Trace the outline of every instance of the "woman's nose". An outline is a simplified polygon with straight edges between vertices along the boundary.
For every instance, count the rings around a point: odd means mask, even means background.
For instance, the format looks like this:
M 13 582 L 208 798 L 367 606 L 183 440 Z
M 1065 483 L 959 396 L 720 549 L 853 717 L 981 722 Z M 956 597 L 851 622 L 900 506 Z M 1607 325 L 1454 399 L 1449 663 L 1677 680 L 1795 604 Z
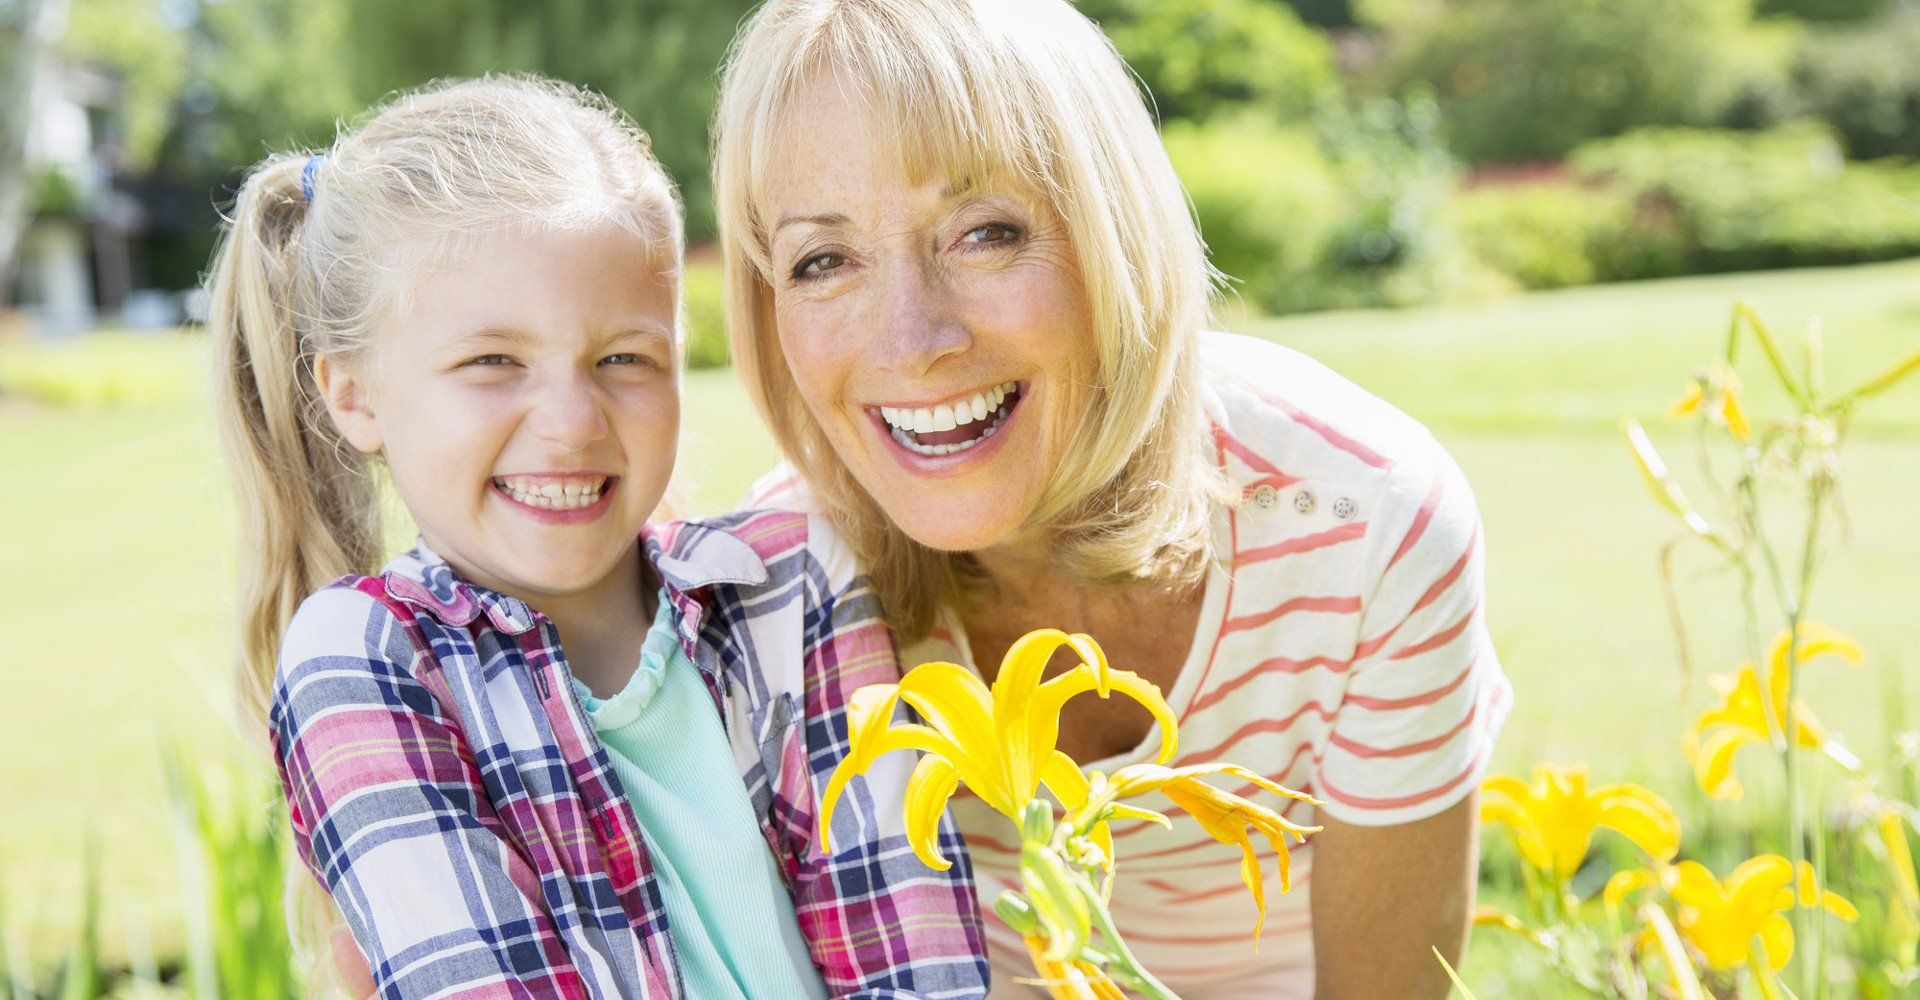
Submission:
M 538 388 L 528 419 L 528 428 L 540 438 L 566 450 L 580 450 L 606 436 L 610 432 L 601 392 L 591 378 L 570 375 L 545 380 Z
M 887 328 L 881 342 L 881 357 L 875 359 L 879 367 L 913 378 L 928 376 L 943 359 L 961 354 L 971 346 L 971 335 L 952 293 L 932 266 L 918 262 L 896 268 L 883 288 L 887 299 L 884 315 Z

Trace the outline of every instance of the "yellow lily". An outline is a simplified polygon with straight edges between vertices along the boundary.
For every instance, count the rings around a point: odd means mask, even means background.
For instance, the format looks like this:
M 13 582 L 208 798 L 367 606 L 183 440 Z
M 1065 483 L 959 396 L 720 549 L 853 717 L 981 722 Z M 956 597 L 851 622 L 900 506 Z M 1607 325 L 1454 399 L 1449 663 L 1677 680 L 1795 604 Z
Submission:
M 1751 425 L 1739 401 L 1742 385 L 1737 375 L 1725 365 L 1715 364 L 1702 371 L 1688 385 L 1683 397 L 1670 407 L 1668 415 L 1677 419 L 1702 411 L 1710 422 L 1726 428 L 1741 442 L 1750 442 L 1752 437 Z
M 1098 965 L 1081 959 L 1055 959 L 1049 957 L 1049 943 L 1046 937 L 1026 934 L 1023 938 L 1032 958 L 1038 978 L 1034 980 L 1016 980 L 1046 987 L 1051 996 L 1063 1000 L 1127 1000 L 1126 995 Z
M 1276 853 L 1282 893 L 1290 891 L 1290 854 L 1284 837 L 1289 833 L 1299 841 L 1322 828 L 1294 824 L 1275 811 L 1200 781 L 1202 777 L 1224 773 L 1282 797 L 1321 806 L 1325 803 L 1306 794 L 1286 788 L 1238 764 L 1214 763 L 1171 768 L 1156 764 L 1139 764 L 1121 768 L 1110 777 L 1094 779 L 1095 793 L 1074 818 L 1078 826 L 1087 815 L 1110 809 L 1112 814 L 1168 822 L 1162 813 L 1111 803 L 1115 799 L 1160 792 L 1197 821 L 1217 842 L 1237 846 L 1242 850 L 1241 876 L 1257 904 L 1254 937 L 1257 948 L 1266 910 L 1263 877 L 1248 831 L 1263 833 Z
M 1811 866 L 1802 861 L 1798 880 L 1792 863 L 1778 855 L 1761 855 L 1741 863 L 1723 883 L 1701 864 L 1686 860 L 1662 872 L 1669 893 L 1677 904 L 1678 929 L 1701 952 L 1709 968 L 1721 972 L 1747 962 L 1757 935 L 1767 964 L 1776 971 L 1786 966 L 1795 945 L 1791 926 L 1784 914 L 1795 906 L 1823 907 L 1850 923 L 1859 916 L 1853 906 L 1835 893 L 1818 890 Z
M 1701 789 L 1711 797 L 1726 800 L 1740 799 L 1744 791 L 1732 769 L 1737 752 L 1751 743 L 1771 744 L 1776 726 L 1790 730 L 1789 737 L 1796 746 L 1823 750 L 1844 767 L 1858 767 L 1857 760 L 1830 738 L 1808 708 L 1796 697 L 1789 706 L 1788 688 L 1792 675 L 1787 632 L 1783 631 L 1773 639 L 1768 655 L 1769 665 L 1765 694 L 1754 664 L 1744 664 L 1736 676 L 1717 675 L 1711 680 L 1722 693 L 1721 704 L 1700 714 L 1687 734 L 1686 748 Z M 1824 655 L 1837 655 L 1857 666 L 1865 659 L 1855 640 L 1821 623 L 1803 622 L 1800 626 L 1798 665 Z
M 1638 469 L 1655 499 L 1665 508 L 1682 519 L 1690 531 L 1703 537 L 1715 537 L 1714 528 L 1692 505 L 1638 421 L 1627 417 L 1620 422 L 1620 429 Z
M 1117 690 L 1147 708 L 1161 725 L 1160 763 L 1171 760 L 1177 749 L 1177 722 L 1158 688 L 1131 672 L 1111 669 L 1100 647 L 1089 636 L 1046 629 L 1025 634 L 1009 649 L 990 689 L 975 673 L 954 663 L 932 662 L 913 667 L 897 684 L 868 685 L 854 692 L 849 704 L 849 750 L 824 791 L 819 820 L 822 847 L 830 852 L 830 827 L 836 803 L 848 783 L 882 755 L 899 749 L 925 753 L 912 774 L 906 792 L 905 828 L 916 855 L 934 870 L 946 870 L 952 863 L 937 851 L 937 826 L 948 800 L 963 780 L 982 800 L 1017 823 L 1025 805 L 1044 784 L 1068 810 L 1085 804 L 1088 785 L 1077 763 L 1057 748 L 1059 710 L 1073 696 L 1092 691 L 1105 698 Z M 1042 684 L 1041 677 L 1052 654 L 1064 645 L 1078 654 L 1081 663 Z M 924 724 L 892 721 L 898 703 L 905 702 L 926 720 Z M 1091 835 L 1111 855 L 1111 842 L 1103 822 Z
M 1605 784 L 1588 791 L 1585 766 L 1561 767 L 1544 763 L 1534 766 L 1531 785 L 1513 776 L 1495 776 L 1482 784 L 1481 821 L 1505 825 L 1510 830 L 1525 861 L 1561 882 L 1573 876 L 1586 856 L 1596 829 L 1604 826 L 1621 833 L 1659 861 L 1671 859 L 1678 850 L 1679 824 L 1670 804 L 1645 787 L 1630 783 Z

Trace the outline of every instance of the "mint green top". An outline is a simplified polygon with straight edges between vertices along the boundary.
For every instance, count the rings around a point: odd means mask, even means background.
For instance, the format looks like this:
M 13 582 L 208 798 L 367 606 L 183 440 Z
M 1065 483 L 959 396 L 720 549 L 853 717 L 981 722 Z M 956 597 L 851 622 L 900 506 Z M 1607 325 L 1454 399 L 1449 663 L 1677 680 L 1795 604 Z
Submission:
M 644 641 L 637 670 L 621 691 L 602 701 L 576 679 L 572 684 L 603 744 L 651 854 L 688 996 L 702 1000 L 755 1000 L 759 998 L 825 998 L 827 994 L 797 924 L 793 905 L 750 805 L 716 707 L 697 667 L 685 656 L 676 636 L 677 614 L 663 592 L 656 618 Z

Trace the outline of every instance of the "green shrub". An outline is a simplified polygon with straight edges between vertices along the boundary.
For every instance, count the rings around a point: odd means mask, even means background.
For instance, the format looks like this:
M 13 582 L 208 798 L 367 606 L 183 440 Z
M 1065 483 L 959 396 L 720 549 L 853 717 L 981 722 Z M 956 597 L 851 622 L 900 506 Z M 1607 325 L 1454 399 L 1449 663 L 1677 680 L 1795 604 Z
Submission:
M 1419 81 L 1436 89 L 1450 149 L 1471 163 L 1556 159 L 1585 140 L 1647 125 L 1711 122 L 1742 89 L 1761 53 L 1753 43 L 1749 0 L 1457 0 L 1441 8 L 1434 4 L 1385 5 L 1391 53 L 1383 65 L 1379 83 L 1391 91 Z
M 1794 76 L 1795 110 L 1831 123 L 1851 157 L 1865 159 L 1889 156 L 1920 157 L 1920 44 L 1920 7 L 1899 7 L 1871 24 L 1813 31 L 1805 41 Z
M 1293 9 L 1263 0 L 1082 0 L 1078 8 L 1100 25 L 1149 91 L 1162 120 L 1206 119 L 1222 111 L 1251 108 L 1287 119 L 1305 117 L 1319 101 L 1339 89 L 1331 44 L 1323 33 L 1305 25 Z
M 1716 130 L 1648 129 L 1581 147 L 1570 160 L 1589 179 L 1605 181 L 1634 198 L 1671 204 L 1693 248 L 1697 270 L 1717 271 L 1852 263 L 1920 254 L 1920 167 L 1894 163 L 1847 163 L 1831 133 L 1818 124 L 1802 123 L 1760 133 Z
M 1691 260 L 1686 238 L 1672 212 L 1658 202 L 1637 200 L 1620 191 L 1561 178 L 1520 183 L 1485 185 L 1457 193 L 1452 204 L 1453 225 L 1465 249 L 1476 259 L 1515 279 L 1522 287 L 1542 289 L 1683 273 Z
M 1280 312 L 1296 287 L 1310 282 L 1325 260 L 1342 212 L 1340 183 L 1310 130 L 1243 122 L 1231 127 L 1207 127 L 1179 124 L 1167 127 L 1163 139 L 1190 196 L 1214 266 L 1236 282 L 1239 293 L 1262 308 Z
M 724 290 L 721 268 L 716 264 L 690 263 L 685 270 L 684 287 L 686 322 L 686 364 L 689 369 L 725 368 L 730 362 L 723 308 Z
M 1166 128 L 1163 139 L 1190 195 L 1214 266 L 1232 279 L 1239 294 L 1255 307 L 1274 313 L 1426 301 L 1443 293 L 1450 279 L 1450 248 L 1441 211 L 1451 176 L 1447 160 L 1432 139 L 1430 121 L 1394 102 L 1378 101 L 1359 108 L 1328 104 L 1317 113 L 1314 127 L 1286 126 L 1249 116 L 1206 124 L 1177 123 Z

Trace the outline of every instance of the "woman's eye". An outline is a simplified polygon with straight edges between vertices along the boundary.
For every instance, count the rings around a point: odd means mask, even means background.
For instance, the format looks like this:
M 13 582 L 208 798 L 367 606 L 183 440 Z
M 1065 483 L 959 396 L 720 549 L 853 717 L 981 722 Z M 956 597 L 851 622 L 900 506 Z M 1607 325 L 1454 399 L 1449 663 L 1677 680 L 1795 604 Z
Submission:
M 1002 223 L 991 223 L 975 227 L 963 235 L 962 242 L 978 245 L 991 245 L 1010 242 L 1019 238 L 1021 231 L 1013 225 Z
M 644 354 L 632 352 L 623 352 L 610 355 L 600 360 L 600 364 L 607 365 L 627 366 L 635 365 L 657 366 L 658 362 L 653 358 Z
M 806 280 L 839 268 L 846 263 L 846 259 L 840 254 L 828 252 L 814 255 L 800 262 L 794 270 L 792 276 L 798 280 Z
M 511 357 L 500 354 L 492 354 L 475 357 L 464 362 L 463 366 L 491 367 L 502 366 L 513 364 Z

